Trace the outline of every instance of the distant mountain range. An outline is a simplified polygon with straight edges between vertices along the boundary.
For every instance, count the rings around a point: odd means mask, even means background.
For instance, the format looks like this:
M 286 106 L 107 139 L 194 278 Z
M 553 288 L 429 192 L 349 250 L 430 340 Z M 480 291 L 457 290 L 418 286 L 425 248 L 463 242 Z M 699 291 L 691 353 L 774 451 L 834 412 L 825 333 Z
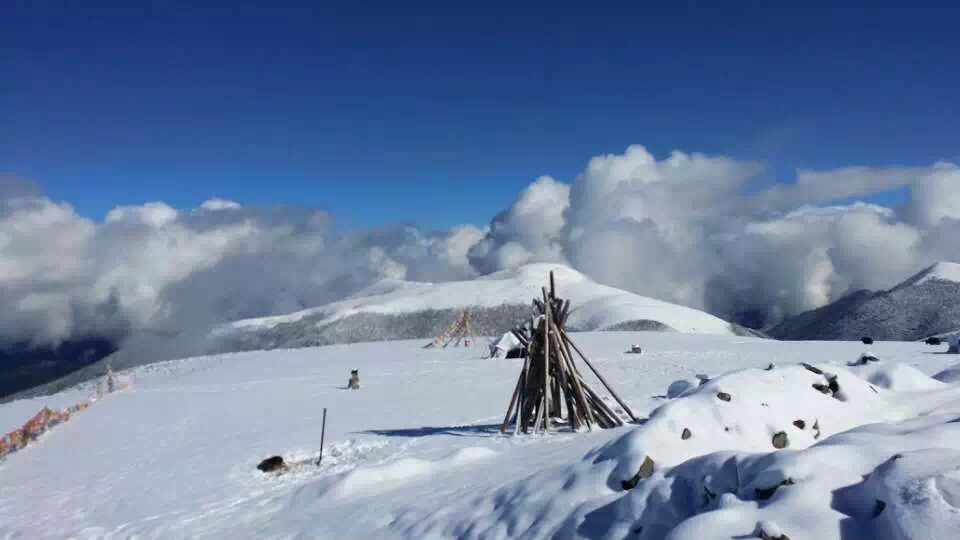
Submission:
M 532 298 L 539 297 L 551 270 L 555 275 L 558 296 L 572 301 L 569 330 L 592 331 L 639 330 L 766 337 L 761 333 L 726 321 L 702 311 L 642 296 L 596 283 L 581 273 L 562 265 L 552 264 L 529 264 L 516 269 L 499 272 L 467 281 L 429 283 L 388 280 L 376 284 L 344 300 L 295 313 L 231 322 L 212 329 L 206 328 L 171 335 L 135 334 L 126 338 L 118 351 L 104 360 L 82 368 L 66 377 L 18 395 L 49 393 L 101 375 L 108 360 L 114 369 L 191 356 L 254 350 L 304 347 L 357 342 L 412 339 L 432 339 L 441 333 L 465 310 L 469 311 L 478 336 L 497 336 L 530 318 Z
M 940 261 L 893 288 L 885 291 L 859 290 L 826 306 L 791 317 L 766 332 L 774 338 L 789 340 L 855 340 L 865 336 L 880 340 L 913 341 L 960 330 L 960 264 Z

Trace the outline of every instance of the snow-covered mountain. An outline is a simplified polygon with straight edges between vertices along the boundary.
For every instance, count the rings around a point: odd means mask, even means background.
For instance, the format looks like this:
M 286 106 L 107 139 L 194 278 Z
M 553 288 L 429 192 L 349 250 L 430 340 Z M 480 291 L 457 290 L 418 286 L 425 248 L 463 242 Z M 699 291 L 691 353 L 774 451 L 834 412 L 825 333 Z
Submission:
M 496 336 L 531 317 L 531 299 L 540 296 L 542 287 L 548 283 L 549 272 L 554 271 L 558 296 L 572 301 L 569 330 L 644 330 L 702 334 L 766 336 L 698 310 L 638 295 L 596 283 L 580 272 L 559 264 L 529 264 L 513 270 L 503 271 L 466 281 L 431 283 L 388 280 L 380 282 L 341 301 L 289 314 L 231 322 L 211 330 L 207 328 L 167 335 L 137 334 L 126 339 L 119 351 L 103 361 L 84 368 L 61 379 L 13 396 L 30 396 L 53 392 L 103 374 L 108 361 L 117 369 L 183 357 L 244 351 L 308 347 L 347 343 L 411 339 L 432 339 L 444 331 L 465 310 L 469 310 L 478 336 Z
M 863 366 L 846 366 L 864 350 L 858 342 L 785 342 L 719 335 L 648 333 L 577 333 L 576 342 L 642 421 L 616 429 L 573 433 L 561 423 L 547 435 L 500 435 L 499 428 L 523 360 L 483 359 L 475 348 L 422 349 L 422 341 L 370 343 L 221 355 L 159 363 L 118 374 L 118 381 L 133 381 L 129 389 L 100 399 L 0 463 L 0 538 L 176 538 L 485 539 L 536 538 L 674 540 L 757 537 L 830 540 L 854 538 L 955 538 L 960 497 L 960 385 L 944 383 L 957 355 L 930 355 L 922 343 L 880 343 L 871 350 L 882 360 Z M 76 388 L 51 397 L 0 404 L 0 422 L 9 432 L 46 406 L 58 410 L 88 400 L 91 388 Z M 278 477 L 255 470 L 259 461 L 274 454 L 303 466 Z M 624 487 L 649 456 L 653 465 L 631 490 Z M 665 396 L 679 379 L 695 381 L 672 400 Z M 344 389 L 351 369 L 359 369 L 361 389 Z M 324 407 L 328 410 L 322 462 L 317 467 Z M 643 343 L 643 355 L 623 354 L 630 343 Z M 697 387 L 698 373 L 709 374 L 711 381 Z M 590 385 L 599 383 L 584 367 Z M 810 362 L 820 374 L 797 363 Z
M 563 265 L 537 263 L 484 276 L 473 280 L 441 283 L 426 283 L 389 280 L 381 282 L 343 301 L 286 315 L 237 321 L 217 329 L 213 335 L 220 340 L 237 339 L 259 341 L 258 349 L 329 343 L 434 337 L 453 321 L 461 310 L 469 309 L 481 335 L 499 334 L 529 317 L 532 298 L 540 296 L 550 272 L 554 273 L 559 296 L 572 300 L 570 328 L 576 330 L 603 330 L 623 328 L 675 331 L 687 333 L 726 334 L 737 333 L 730 323 L 705 312 L 638 295 L 596 283 L 583 274 Z
M 885 340 L 916 340 L 960 329 L 960 264 L 949 262 L 938 262 L 906 280 L 890 290 L 877 292 L 863 290 L 855 292 L 831 304 L 790 318 L 768 331 L 770 335 L 779 339 L 804 340 L 854 340 L 864 336 Z

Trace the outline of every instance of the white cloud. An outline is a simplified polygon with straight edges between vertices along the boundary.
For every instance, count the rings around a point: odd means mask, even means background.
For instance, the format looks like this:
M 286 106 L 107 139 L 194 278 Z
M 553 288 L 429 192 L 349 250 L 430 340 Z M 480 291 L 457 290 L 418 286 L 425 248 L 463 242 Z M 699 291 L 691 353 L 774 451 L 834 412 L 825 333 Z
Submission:
M 960 167 L 944 163 L 923 167 L 851 167 L 826 171 L 800 171 L 794 184 L 782 184 L 757 193 L 745 189 L 762 169 L 758 164 L 720 156 L 675 152 L 660 161 L 642 146 L 631 146 L 623 153 L 595 157 L 569 184 L 545 175 L 535 180 L 483 230 L 469 225 L 431 234 L 407 225 L 337 232 L 327 212 L 291 207 L 246 207 L 224 199 L 209 199 L 198 208 L 180 211 L 160 202 L 114 208 L 101 223 L 77 215 L 68 204 L 52 201 L 21 180 L 0 177 L 0 301 L 8 308 L 0 313 L 0 341 L 31 339 L 46 342 L 84 334 L 124 335 L 134 328 L 168 332 L 202 328 L 224 320 L 286 312 L 334 301 L 385 278 L 436 281 L 466 278 L 535 261 L 566 262 L 602 282 L 650 296 L 705 309 L 724 317 L 747 315 L 767 321 L 822 305 L 856 288 L 886 288 L 939 258 L 960 262 Z M 834 200 L 881 192 L 903 186 L 910 187 L 910 199 L 896 210 L 865 204 L 822 207 Z
M 960 253 L 941 232 L 960 217 L 960 177 L 956 165 L 940 164 L 928 167 L 853 167 L 824 171 L 799 171 L 795 182 L 752 193 L 746 188 L 762 169 L 755 163 L 714 156 L 676 152 L 659 161 L 642 146 L 631 146 L 623 154 L 594 157 L 572 182 L 563 224 L 523 211 L 522 197 L 492 222 L 490 234 L 470 253 L 478 269 L 490 271 L 532 260 L 564 260 L 598 280 L 639 293 L 710 310 L 720 316 L 733 317 L 749 312 L 767 321 L 825 304 L 856 288 L 887 288 L 928 263 L 941 258 L 957 260 Z M 911 188 L 912 200 L 901 210 L 861 204 L 823 208 L 818 206 L 840 199 L 876 194 L 905 186 Z M 560 248 L 544 256 L 524 234 L 513 234 L 513 230 L 553 230 L 549 244 Z M 519 215 L 528 217 L 516 227 L 504 227 Z
M 201 209 L 210 211 L 223 210 L 236 210 L 243 207 L 238 203 L 230 200 L 218 198 L 211 198 L 201 204 Z

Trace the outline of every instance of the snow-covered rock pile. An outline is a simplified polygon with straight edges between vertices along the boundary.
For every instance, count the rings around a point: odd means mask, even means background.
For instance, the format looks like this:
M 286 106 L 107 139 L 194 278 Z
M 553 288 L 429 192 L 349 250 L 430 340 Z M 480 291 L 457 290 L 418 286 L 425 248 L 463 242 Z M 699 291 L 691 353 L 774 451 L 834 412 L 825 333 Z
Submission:
M 520 538 L 565 537 L 658 539 L 665 538 L 951 538 L 960 520 L 960 388 L 929 378 L 910 366 L 871 363 L 853 368 L 822 365 L 796 365 L 733 372 L 696 387 L 690 385 L 680 395 L 654 411 L 644 424 L 590 453 L 571 465 L 543 470 L 527 478 L 425 515 L 413 511 L 399 516 L 390 527 L 412 537 Z

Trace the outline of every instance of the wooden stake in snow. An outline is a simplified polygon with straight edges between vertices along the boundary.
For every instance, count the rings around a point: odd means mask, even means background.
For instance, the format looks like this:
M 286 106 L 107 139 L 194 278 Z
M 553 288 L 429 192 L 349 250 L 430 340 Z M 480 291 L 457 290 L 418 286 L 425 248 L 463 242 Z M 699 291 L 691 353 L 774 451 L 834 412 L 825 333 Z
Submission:
M 549 287 L 542 287 L 542 298 L 534 298 L 533 303 L 537 316 L 531 328 L 519 328 L 512 331 L 527 349 L 527 357 L 511 397 L 501 429 L 504 434 L 512 423 L 515 433 L 546 432 L 552 425 L 566 421 L 574 431 L 585 425 L 589 430 L 595 424 L 602 428 L 622 426 L 626 421 L 619 412 L 636 421 L 631 410 L 565 332 L 563 327 L 570 313 L 570 302 L 557 297 L 554 276 L 551 271 Z M 598 393 L 588 385 L 576 364 L 573 351 L 579 356 L 623 411 L 615 412 Z
M 319 466 L 322 462 L 324 441 L 325 435 L 325 427 L 327 410 L 325 407 L 323 410 L 322 425 L 321 435 L 320 450 L 320 454 L 315 465 Z

